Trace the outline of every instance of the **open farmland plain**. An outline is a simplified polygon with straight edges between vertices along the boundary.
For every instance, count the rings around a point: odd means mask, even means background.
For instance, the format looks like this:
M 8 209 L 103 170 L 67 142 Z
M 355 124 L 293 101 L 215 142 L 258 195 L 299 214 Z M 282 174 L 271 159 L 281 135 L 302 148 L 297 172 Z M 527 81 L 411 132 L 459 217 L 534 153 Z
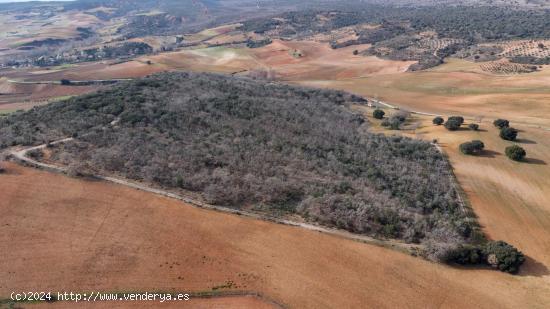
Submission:
M 12 14 L 0 15 L 0 41 L 0 57 L 34 52 L 28 46 L 48 39 L 69 41 L 82 35 L 81 27 L 91 30 L 90 44 L 73 48 L 77 56 L 87 47 L 102 49 L 105 44 L 146 44 L 153 49 L 145 53 L 132 52 L 118 57 L 86 58 L 57 65 L 3 65 L 0 69 L 0 121 L 28 109 L 71 98 L 60 114 L 69 115 L 77 103 L 83 109 L 62 121 L 33 110 L 29 112 L 44 115 L 35 125 L 15 126 L 8 131 L 19 143 L 5 142 L 3 146 L 45 144 L 44 162 L 66 166 L 71 171 L 77 162 L 118 164 L 125 167 L 142 159 L 136 171 L 159 171 L 182 192 L 188 193 L 185 180 L 199 187 L 206 181 L 173 173 L 195 157 L 205 157 L 212 168 L 211 175 L 220 196 L 225 190 L 239 192 L 244 211 L 266 206 L 250 197 L 262 195 L 258 186 L 254 192 L 238 191 L 248 186 L 220 181 L 235 171 L 212 158 L 213 149 L 235 154 L 233 147 L 254 134 L 236 137 L 224 145 L 218 132 L 201 139 L 208 157 L 193 149 L 178 152 L 172 139 L 178 134 L 197 137 L 200 128 L 188 135 L 171 116 L 190 117 L 195 106 L 201 110 L 191 123 L 206 126 L 204 105 L 195 98 L 200 98 L 243 118 L 260 119 L 259 115 L 237 109 L 242 102 L 254 102 L 232 89 L 206 100 L 214 91 L 213 85 L 190 101 L 186 96 L 200 87 L 178 93 L 171 84 L 142 84 L 104 101 L 136 108 L 136 113 L 105 112 L 114 106 L 95 106 L 71 97 L 110 90 L 109 84 L 165 72 L 208 72 L 254 79 L 268 87 L 298 86 L 342 90 L 368 99 L 386 112 L 386 117 L 399 111 L 413 111 L 402 130 L 389 130 L 373 117 L 373 107 L 353 104 L 352 109 L 365 115 L 364 139 L 373 132 L 432 141 L 448 158 L 461 191 L 488 240 L 504 240 L 525 253 L 526 261 L 516 276 L 481 267 L 467 267 L 430 262 L 411 249 L 411 254 L 381 246 L 299 228 L 195 207 L 179 201 L 103 181 L 70 177 L 0 161 L 6 172 L 0 173 L 0 253 L 0 308 L 75 308 L 74 303 L 11 303 L 8 299 L 12 291 L 29 290 L 120 293 L 149 292 L 205 294 L 213 297 L 191 297 L 191 301 L 179 303 L 133 302 L 102 302 L 85 304 L 86 308 L 456 308 L 547 308 L 550 301 L 550 71 L 548 39 L 517 39 L 525 28 L 533 28 L 525 37 L 545 34 L 526 22 L 511 36 L 480 44 L 453 36 L 453 28 L 444 23 L 445 33 L 384 21 L 347 23 L 356 16 L 352 12 L 339 20 L 338 12 L 319 14 L 310 25 L 306 13 L 249 22 L 237 19 L 193 33 L 179 32 L 185 19 L 157 10 L 123 13 L 116 18 L 116 8 L 101 8 L 83 13 L 77 10 L 20 18 Z M 121 151 L 118 143 L 108 144 L 121 136 L 122 128 L 136 128 L 154 123 L 163 126 L 154 138 L 145 138 L 153 129 L 142 130 L 136 144 Z M 113 117 L 92 129 L 77 131 L 57 130 L 45 139 L 46 127 L 61 124 L 69 126 L 85 113 L 90 121 L 78 119 L 83 128 L 100 118 L 101 112 Z M 495 118 L 507 118 L 520 134 L 516 142 L 503 141 L 492 123 Z M 435 116 L 465 116 L 466 124 L 454 132 L 431 123 Z M 165 189 L 141 174 L 134 178 L 114 169 L 91 169 L 92 173 L 132 179 L 144 185 Z M 467 156 L 458 151 L 461 142 L 483 140 L 486 149 L 478 156 Z M 96 136 L 100 142 L 47 147 L 47 142 L 72 135 L 75 140 Z M 524 162 L 509 161 L 503 150 L 514 143 L 528 151 Z M 295 126 L 282 120 L 298 114 L 292 112 L 276 121 L 260 120 L 253 128 L 276 122 L 283 129 Z M 304 174 L 298 183 L 317 181 L 321 175 Z M 303 223 L 312 218 L 286 212 L 287 217 Z M 327 135 L 319 134 L 330 147 L 344 149 Z M 389 244 L 401 241 L 384 234 L 377 242 Z M 468 42 L 468 55 L 450 53 Z M 255 96 L 265 103 L 274 97 L 264 92 Z M 513 62 L 514 57 L 532 57 L 535 62 Z M 170 108 L 160 109 L 158 101 L 143 103 L 149 95 Z M 292 179 L 273 184 L 271 195 Z M 425 242 L 407 240 L 407 245 L 425 247 Z M 467 130 L 469 123 L 479 124 L 480 131 Z M 288 164 L 277 170 L 304 170 Z M 379 35 L 390 37 L 380 41 L 365 40 Z M 248 167 L 259 161 L 239 158 Z M 216 17 L 201 8 L 201 18 Z M 312 131 L 307 125 L 291 132 Z M 418 70 L 421 60 L 434 60 Z M 260 167 L 239 178 L 246 180 Z M 329 133 L 345 126 L 326 127 Z M 314 162 L 312 151 L 304 162 Z M 253 149 L 253 142 L 238 149 Z M 165 90 L 169 95 L 158 93 L 152 88 Z M 263 163 L 273 151 L 265 151 Z M 171 155 L 151 157 L 151 153 Z M 258 109 L 259 101 L 249 105 Z M 169 144 L 170 151 L 160 151 Z
M 456 59 L 449 59 L 447 63 L 432 69 L 420 72 L 408 72 L 401 74 L 392 74 L 335 80 L 314 80 L 297 82 L 303 85 L 334 88 L 350 91 L 354 93 L 371 97 L 399 106 L 407 110 L 445 115 L 458 114 L 472 117 L 505 118 L 528 125 L 537 125 L 550 127 L 550 67 L 546 66 L 540 71 L 528 74 L 500 75 L 482 71 L 479 64 Z
M 82 94 L 99 87 L 85 86 L 63 86 L 58 84 L 61 79 L 80 81 L 137 78 L 164 71 L 184 70 L 200 72 L 213 72 L 243 75 L 253 75 L 258 72 L 270 72 L 270 76 L 280 80 L 297 81 L 314 79 L 325 80 L 403 73 L 413 62 L 408 62 L 385 60 L 373 57 L 352 56 L 353 50 L 360 48 L 365 49 L 369 46 L 357 46 L 333 50 L 327 44 L 310 41 L 289 42 L 276 41 L 272 44 L 258 49 L 222 47 L 200 48 L 140 57 L 131 61 L 121 62 L 107 61 L 78 64 L 62 68 L 43 70 L 30 69 L 26 70 L 4 70 L 0 85 L 4 96 L 0 98 L 0 109 L 12 109 L 13 105 L 5 104 L 27 102 L 29 108 L 60 93 Z M 302 56 L 294 56 L 298 52 Z
M 142 57 L 132 61 L 120 63 L 97 63 L 81 64 L 58 70 L 37 72 L 6 71 L 5 76 L 11 79 L 30 82 L 57 81 L 63 78 L 74 80 L 98 80 L 141 77 L 158 72 L 176 70 L 187 70 L 203 72 L 235 73 L 241 75 L 254 74 L 254 71 L 266 71 L 276 79 L 308 86 L 341 89 L 392 103 L 406 109 L 438 114 L 461 114 L 477 117 L 509 118 L 525 124 L 550 126 L 550 107 L 545 102 L 550 101 L 550 66 L 543 66 L 539 71 L 527 74 L 514 74 L 510 75 L 487 72 L 482 69 L 482 64 L 451 58 L 443 65 L 421 72 L 405 72 L 413 62 L 385 60 L 376 57 L 353 56 L 352 51 L 365 49 L 369 46 L 354 46 L 333 50 L 326 44 L 309 41 L 290 42 L 276 41 L 270 45 L 255 49 L 220 47 L 193 49 Z M 51 87 L 58 93 L 72 89 L 61 89 L 59 84 L 33 91 L 33 98 L 53 97 Z M 89 89 L 74 86 L 73 92 L 86 93 Z M 12 89 L 11 104 L 20 99 Z M 295 51 L 301 52 L 302 56 L 293 56 Z M 10 82 L 3 81 L 7 88 Z
M 541 308 L 550 300 L 548 277 L 543 270 L 526 267 L 518 277 L 485 269 L 463 269 L 435 264 L 396 251 L 295 228 L 194 208 L 176 201 L 112 184 L 72 179 L 67 177 L 9 164 L 7 174 L 1 176 L 0 187 L 5 197 L 0 202 L 0 207 L 4 223 L 0 227 L 4 239 L 0 248 L 9 262 L 0 264 L 0 271 L 10 284 L 0 286 L 0 293 L 8 296 L 11 290 L 29 289 L 28 282 L 34 282 L 32 288 L 37 290 L 112 291 L 208 291 L 232 281 L 234 286 L 224 289 L 254 291 L 284 306 L 304 308 L 360 307 L 366 303 L 377 307 L 480 308 L 516 308 L 520 307 Z M 34 308 L 29 304 L 20 304 L 26 308 Z M 257 308 L 253 302 L 249 308 Z

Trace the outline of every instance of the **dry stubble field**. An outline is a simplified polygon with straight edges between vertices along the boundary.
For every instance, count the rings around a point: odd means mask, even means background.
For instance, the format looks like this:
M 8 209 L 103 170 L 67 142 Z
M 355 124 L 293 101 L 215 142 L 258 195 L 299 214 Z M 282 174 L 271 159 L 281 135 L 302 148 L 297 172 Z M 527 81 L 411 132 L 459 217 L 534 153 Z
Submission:
M 528 268 L 519 277 L 484 269 L 460 269 L 432 263 L 395 251 L 314 232 L 195 208 L 169 199 L 111 184 L 73 179 L 64 176 L 9 164 L 7 174 L 0 176 L 0 188 L 4 197 L 0 202 L 2 240 L 0 250 L 5 253 L 4 263 L 0 264 L 0 275 L 6 279 L 0 286 L 0 295 L 8 295 L 12 290 L 125 291 L 205 291 L 234 281 L 232 290 L 255 291 L 285 306 L 296 308 L 355 308 L 367 306 L 387 308 L 395 307 L 458 308 L 472 307 L 483 308 L 515 308 L 522 307 L 543 308 L 550 300 L 547 277 Z
M 388 74 L 344 79 L 304 80 L 297 81 L 301 84 L 319 87 L 337 88 L 370 97 L 374 97 L 409 110 L 419 111 L 444 115 L 459 114 L 475 117 L 482 116 L 494 119 L 500 117 L 514 120 L 523 124 L 550 127 L 550 66 L 545 66 L 538 72 L 526 74 L 502 75 L 483 72 L 478 64 L 456 59 L 449 59 L 447 63 L 429 70 L 418 72 L 408 72 L 400 74 Z

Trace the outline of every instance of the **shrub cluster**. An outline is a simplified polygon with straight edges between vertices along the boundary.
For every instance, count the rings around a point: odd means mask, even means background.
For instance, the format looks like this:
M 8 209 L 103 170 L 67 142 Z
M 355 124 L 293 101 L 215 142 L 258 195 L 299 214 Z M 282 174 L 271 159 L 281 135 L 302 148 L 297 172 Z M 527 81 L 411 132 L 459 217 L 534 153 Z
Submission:
M 474 131 L 478 131 L 479 129 L 479 125 L 474 123 L 472 123 L 468 125 L 469 128 Z
M 511 245 L 510 245 L 503 241 L 496 241 L 494 242 L 488 242 L 483 248 L 482 254 L 486 258 L 486 262 L 491 266 L 501 271 L 512 273 L 516 273 L 524 262 L 525 258 L 522 252 L 521 252 Z
M 409 115 L 409 113 L 404 111 L 400 111 L 393 114 L 388 118 L 384 119 L 384 121 L 380 124 L 383 126 L 388 127 L 392 130 L 399 130 L 404 122 L 406 121 Z
M 505 127 L 500 130 L 500 137 L 505 140 L 512 141 L 516 140 L 518 134 L 518 130 L 514 128 L 509 127 Z
M 514 145 L 510 146 L 505 149 L 505 153 L 507 157 L 515 161 L 521 161 L 525 158 L 526 154 L 526 151 L 521 147 L 517 145 Z
M 504 119 L 498 119 L 493 122 L 493 123 L 495 127 L 502 129 L 506 127 L 509 127 L 509 121 Z
M 434 125 L 442 125 L 444 123 L 444 119 L 442 117 L 438 116 L 436 117 L 432 120 L 432 121 Z
M 504 272 L 513 273 L 517 273 L 521 265 L 525 262 L 525 258 L 522 252 L 521 252 L 511 245 L 503 241 L 491 241 L 481 245 L 461 245 L 447 252 L 449 253 L 443 258 L 446 262 L 464 265 L 468 265 L 485 264 Z
M 463 154 L 470 155 L 478 154 L 482 152 L 485 146 L 483 142 L 479 140 L 472 140 L 474 141 L 463 143 L 458 147 Z
M 384 111 L 380 109 L 375 109 L 373 113 L 373 117 L 376 119 L 383 119 L 385 114 L 385 112 Z
M 455 131 L 459 129 L 461 129 L 460 128 L 464 122 L 464 118 L 460 116 L 452 116 L 448 118 L 444 126 L 445 126 L 445 128 L 451 131 Z

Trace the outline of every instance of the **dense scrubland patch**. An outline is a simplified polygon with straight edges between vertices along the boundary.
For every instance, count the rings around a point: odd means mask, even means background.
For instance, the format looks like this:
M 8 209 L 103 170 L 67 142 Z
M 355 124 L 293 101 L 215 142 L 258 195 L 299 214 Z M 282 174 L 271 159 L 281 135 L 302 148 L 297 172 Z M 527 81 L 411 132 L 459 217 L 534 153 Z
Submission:
M 362 117 L 350 111 L 348 104 L 353 101 L 360 103 L 359 98 L 341 92 L 300 88 L 206 74 L 171 73 L 158 75 L 120 85 L 111 89 L 34 109 L 26 113 L 8 117 L 0 121 L 0 146 L 5 147 L 16 144 L 29 145 L 74 135 L 75 141 L 53 149 L 52 159 L 67 164 L 84 164 L 87 168 L 106 173 L 115 172 L 130 178 L 144 180 L 166 187 L 200 192 L 209 203 L 237 207 L 249 205 L 270 213 L 297 213 L 310 220 L 364 234 L 402 239 L 409 242 L 443 243 L 442 250 L 473 239 L 474 225 L 462 210 L 453 187 L 448 162 L 430 143 L 405 138 L 368 133 Z
M 335 11 L 304 11 L 284 13 L 279 15 L 275 18 L 263 18 L 252 19 L 244 22 L 242 29 L 259 33 L 269 33 L 276 30 L 279 35 L 306 35 L 305 31 L 315 33 L 324 32 L 344 27 L 367 23 L 381 25 L 381 27 L 362 29 L 358 34 L 362 43 L 374 43 L 414 32 L 432 30 L 438 34 L 445 44 L 462 42 L 455 39 L 470 41 L 483 41 L 534 38 L 550 38 L 550 30 L 545 26 L 550 15 L 550 10 L 522 10 L 499 7 L 483 6 L 479 7 L 467 6 L 445 6 L 405 7 L 364 4 L 356 4 L 357 9 L 353 9 L 354 5 L 348 4 L 347 10 Z
M 522 252 L 518 251 L 517 249 L 503 241 L 491 241 L 481 245 L 474 246 L 470 245 L 461 245 L 454 249 L 447 252 L 447 255 L 441 259 L 443 260 L 463 265 L 481 264 L 485 264 L 504 272 L 513 273 L 517 273 L 520 267 L 525 261 L 525 257 Z

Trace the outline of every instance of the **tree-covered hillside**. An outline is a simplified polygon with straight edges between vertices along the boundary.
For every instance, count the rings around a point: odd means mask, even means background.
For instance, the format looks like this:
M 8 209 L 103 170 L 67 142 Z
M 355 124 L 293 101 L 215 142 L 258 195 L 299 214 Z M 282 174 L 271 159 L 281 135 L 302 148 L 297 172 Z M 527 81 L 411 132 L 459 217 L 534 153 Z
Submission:
M 348 109 L 352 102 L 361 103 L 362 99 L 342 92 L 301 88 L 213 74 L 165 73 L 118 85 L 110 89 L 41 107 L 0 119 L 0 147 L 38 144 L 68 136 L 76 137 L 74 142 L 52 148 L 54 160 L 80 168 L 85 165 L 97 172 L 121 174 L 129 178 L 143 180 L 165 187 L 199 192 L 210 203 L 235 207 L 249 207 L 274 214 L 295 213 L 313 221 L 359 233 L 403 239 L 412 242 L 431 241 L 448 245 L 467 242 L 472 232 L 472 227 L 461 208 L 451 181 L 449 166 L 444 157 L 430 143 L 399 137 L 388 137 L 367 132 L 367 124 L 362 117 Z

